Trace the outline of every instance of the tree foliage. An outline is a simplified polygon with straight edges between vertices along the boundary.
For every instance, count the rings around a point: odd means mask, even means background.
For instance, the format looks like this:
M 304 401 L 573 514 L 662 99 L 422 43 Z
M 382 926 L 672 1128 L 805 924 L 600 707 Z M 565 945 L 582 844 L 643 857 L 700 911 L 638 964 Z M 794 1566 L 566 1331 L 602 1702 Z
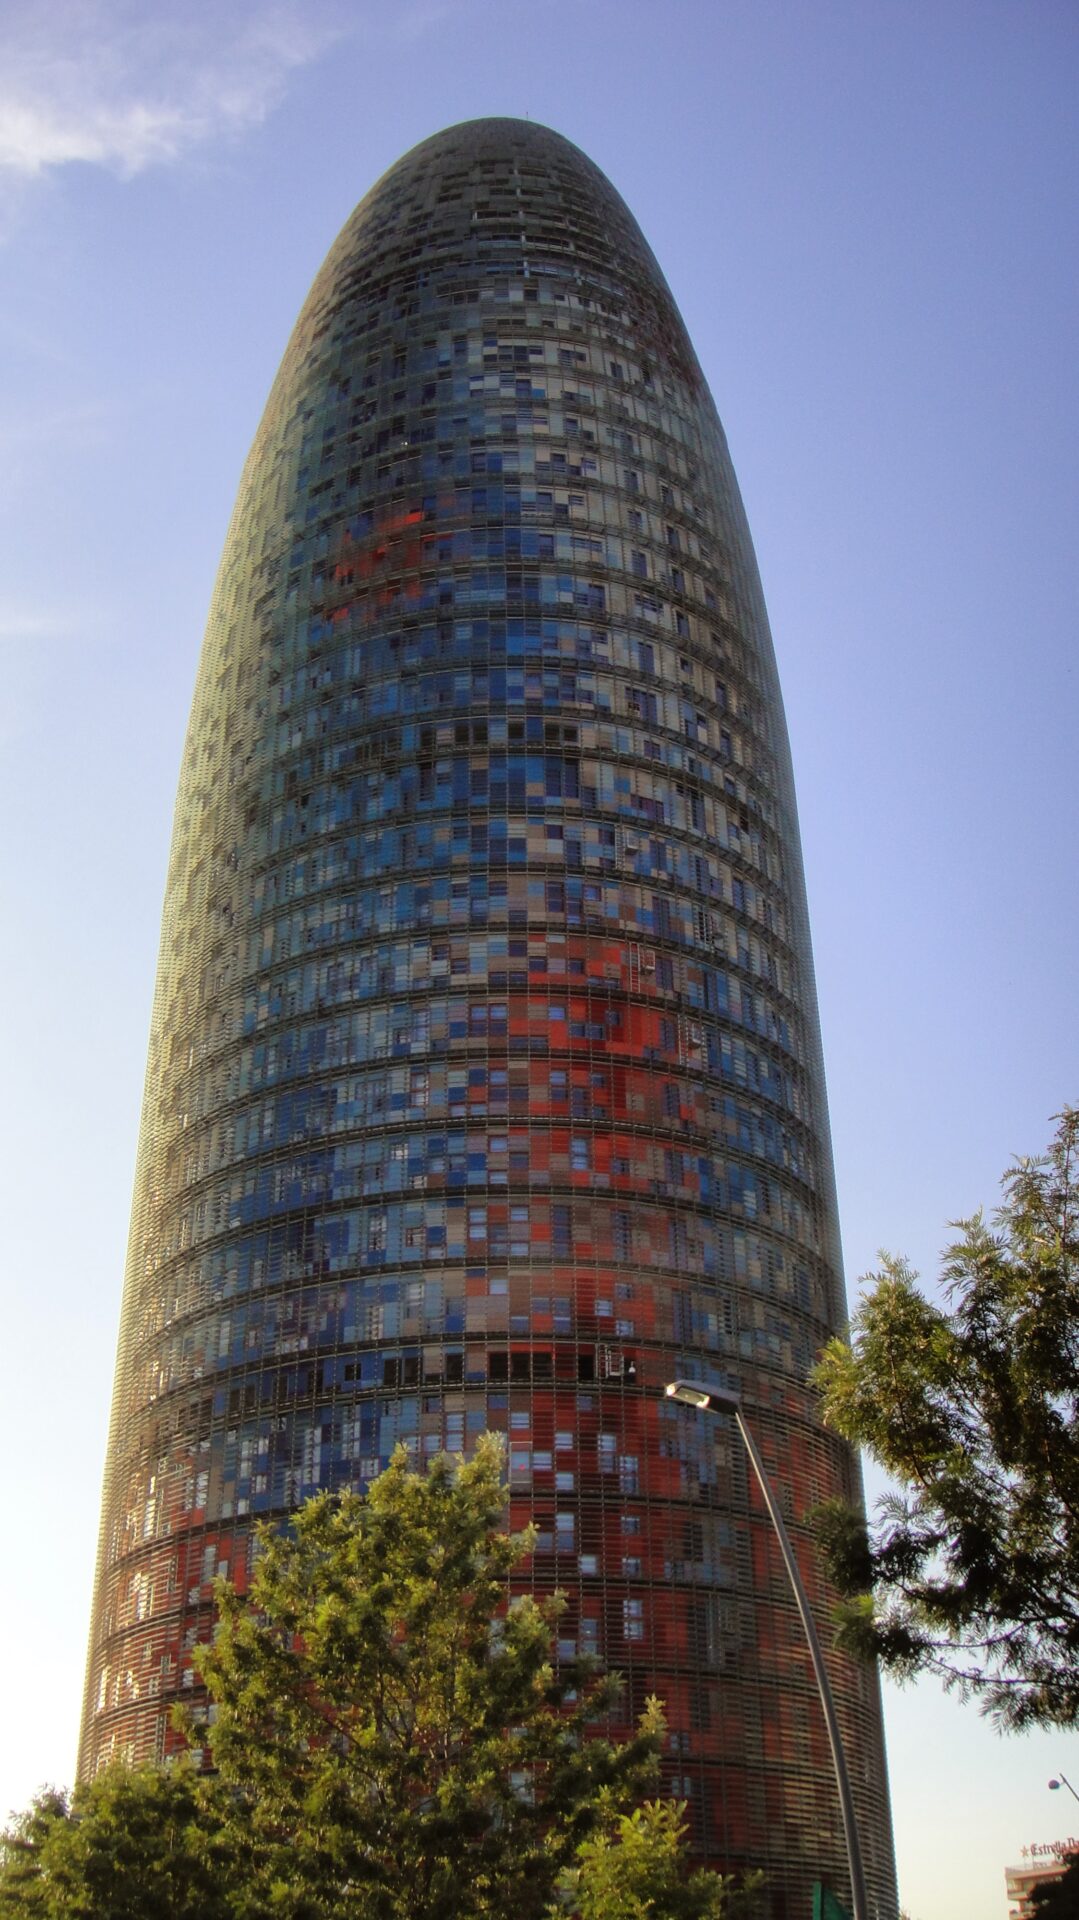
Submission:
M 762 1877 L 754 1874 L 737 1890 L 731 1878 L 703 1870 L 686 1874 L 684 1806 L 677 1803 L 650 1801 L 632 1811 L 603 1819 L 597 1832 L 579 1844 L 576 1866 L 562 1872 L 561 1889 L 565 1911 L 585 1920 L 734 1920 L 735 1915 L 752 1913 Z
M 853 1510 L 833 1503 L 818 1516 L 826 1557 L 841 1593 L 840 1639 L 851 1650 L 875 1656 L 901 1677 L 934 1670 L 1009 1730 L 1033 1724 L 1072 1726 L 1079 1722 L 1079 1237 L 1076 1177 L 1079 1111 L 1068 1109 L 1044 1158 L 1019 1161 L 1003 1179 L 1004 1201 L 989 1225 L 981 1214 L 957 1224 L 960 1236 L 943 1258 L 943 1305 L 924 1297 L 905 1261 L 885 1258 L 853 1320 L 850 1344 L 833 1339 L 815 1373 L 827 1424 L 870 1453 L 896 1485 L 878 1504 L 871 1530 Z
M 1079 1856 L 1072 1856 L 1061 1874 L 1046 1880 L 1033 1889 L 1029 1897 L 1030 1907 L 1037 1920 L 1079 1920 Z
M 216 1638 L 197 1655 L 211 1704 L 205 1717 L 185 1716 L 189 1740 L 214 1766 L 108 1771 L 67 1799 L 46 1794 L 0 1845 L 0 1915 L 39 1920 L 567 1920 L 636 1920 L 646 1912 L 676 1920 L 712 1920 L 731 1911 L 720 1876 L 686 1871 L 680 1810 L 660 1803 L 632 1811 L 655 1775 L 665 1724 L 657 1702 L 650 1703 L 634 1739 L 613 1744 L 599 1728 L 620 1687 L 585 1662 L 556 1673 L 551 1653 L 560 1600 L 508 1599 L 510 1575 L 533 1546 L 531 1533 L 507 1536 L 501 1449 L 485 1438 L 467 1464 L 441 1457 L 420 1477 L 402 1449 L 366 1496 L 318 1497 L 294 1515 L 286 1531 L 263 1531 L 249 1593 L 219 1584 Z
M 507 1536 L 501 1448 L 488 1438 L 466 1464 L 442 1457 L 422 1476 L 411 1471 L 403 1448 L 366 1496 L 316 1497 L 299 1512 L 289 1533 L 265 1536 L 248 1597 L 224 1584 L 218 1594 L 220 1622 L 214 1645 L 200 1650 L 198 1665 L 216 1706 L 211 1747 L 220 1779 L 231 1791 L 237 1844 L 246 1849 L 252 1913 L 317 1914 L 396 1920 L 421 1912 L 431 1920 L 513 1913 L 520 1920 L 541 1914 L 577 1844 L 594 1827 L 604 1790 L 616 1807 L 629 1806 L 652 1776 L 664 1723 L 657 1707 L 650 1707 L 637 1738 L 619 1747 L 585 1732 L 618 1693 L 617 1681 L 552 1669 L 551 1643 L 558 1602 L 543 1607 L 527 1596 L 506 1607 L 509 1574 L 532 1545 L 531 1535 Z
M 222 1883 L 220 1828 L 213 1785 L 200 1779 L 191 1767 L 131 1769 L 116 1765 L 77 1790 L 72 1798 L 53 1791 L 43 1794 L 0 1842 L 0 1920 L 107 1920 L 215 1920 L 226 1920 L 231 1912 Z

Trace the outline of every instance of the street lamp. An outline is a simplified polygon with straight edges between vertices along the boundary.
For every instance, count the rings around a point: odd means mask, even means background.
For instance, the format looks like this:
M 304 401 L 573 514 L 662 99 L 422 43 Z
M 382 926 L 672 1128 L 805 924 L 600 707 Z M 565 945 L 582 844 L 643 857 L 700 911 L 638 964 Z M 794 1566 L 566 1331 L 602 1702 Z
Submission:
M 827 1730 L 841 1809 L 854 1909 L 853 1920 L 869 1920 L 869 1910 L 859 1841 L 847 1767 L 834 1702 L 815 1625 L 784 1521 L 754 1438 L 743 1416 L 739 1393 L 686 1380 L 675 1380 L 666 1386 L 666 1397 L 706 1413 L 732 1413 L 748 1454 L 775 1531 L 807 1641 Z
M 1059 1778 L 1051 1778 L 1048 1783 L 1049 1790 L 1058 1790 L 1062 1786 L 1066 1787 L 1073 1797 L 1079 1801 L 1079 1794 L 1067 1779 L 1061 1771 Z

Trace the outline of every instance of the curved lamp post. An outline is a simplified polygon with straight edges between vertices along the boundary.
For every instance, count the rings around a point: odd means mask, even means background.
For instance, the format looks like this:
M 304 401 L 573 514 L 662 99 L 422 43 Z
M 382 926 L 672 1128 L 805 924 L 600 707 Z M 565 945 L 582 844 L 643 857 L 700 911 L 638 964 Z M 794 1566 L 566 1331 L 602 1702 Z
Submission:
M 1079 1802 L 1079 1795 L 1061 1771 L 1059 1778 L 1053 1778 L 1049 1780 L 1048 1785 L 1049 1789 L 1057 1791 L 1063 1785 L 1072 1795 Z
M 780 1510 L 755 1441 L 743 1416 L 740 1397 L 736 1392 L 682 1379 L 667 1384 L 666 1397 L 706 1413 L 732 1413 L 748 1454 L 775 1531 L 807 1641 L 827 1730 L 840 1802 L 854 1909 L 853 1920 L 870 1920 L 862 1859 L 848 1772 L 835 1707 L 819 1641 L 793 1550 Z

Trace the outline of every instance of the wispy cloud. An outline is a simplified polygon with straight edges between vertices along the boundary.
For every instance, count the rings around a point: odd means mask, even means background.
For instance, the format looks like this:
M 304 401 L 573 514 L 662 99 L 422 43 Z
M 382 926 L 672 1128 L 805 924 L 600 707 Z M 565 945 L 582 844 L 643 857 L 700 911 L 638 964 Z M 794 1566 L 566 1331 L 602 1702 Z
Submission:
M 124 176 L 179 159 L 194 148 L 260 124 L 281 99 L 291 73 L 320 56 L 340 32 L 325 9 L 291 3 L 270 5 L 233 0 L 224 7 L 192 3 L 174 9 L 163 0 L 34 0 L 18 3 L 5 18 L 3 59 L 0 68 L 0 172 L 30 178 L 74 162 L 102 166 Z
M 0 524 L 5 527 L 11 510 L 25 509 L 29 500 L 47 496 L 51 475 L 55 474 L 58 456 L 67 464 L 86 451 L 101 448 L 111 427 L 107 407 L 102 399 L 82 398 L 42 406 L 36 387 L 21 401 L 5 389 L 0 410 Z
M 39 641 L 54 641 L 82 635 L 98 623 L 97 616 L 86 608 L 75 609 L 67 606 L 32 607 L 0 600 L 0 647 L 15 643 L 20 647 Z

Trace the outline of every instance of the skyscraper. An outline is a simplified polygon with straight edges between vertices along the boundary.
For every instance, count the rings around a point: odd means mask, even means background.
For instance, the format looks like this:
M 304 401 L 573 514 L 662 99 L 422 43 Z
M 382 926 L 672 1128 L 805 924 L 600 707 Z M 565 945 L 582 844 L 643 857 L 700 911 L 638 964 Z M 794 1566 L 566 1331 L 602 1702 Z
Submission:
M 635 222 L 598 169 L 552 131 L 495 119 L 449 129 L 408 153 L 363 200 L 331 251 L 297 323 L 245 470 L 211 609 L 182 766 L 163 922 L 108 1458 L 81 1765 L 167 1750 L 166 1708 L 192 1688 L 191 1646 L 210 1632 L 214 1575 L 245 1579 L 252 1525 L 325 1488 L 366 1483 L 403 1439 L 418 1461 L 494 1427 L 505 1432 L 515 1516 L 539 1528 L 528 1580 L 568 1592 L 564 1649 L 591 1649 L 624 1674 L 626 1722 L 656 1690 L 671 1716 L 668 1787 L 688 1801 L 696 1847 L 717 1866 L 766 1868 L 774 1920 L 806 1912 L 813 1879 L 846 1889 L 839 1812 L 808 1659 L 767 1523 L 731 1435 L 660 1397 L 664 1380 L 684 1372 L 740 1387 L 787 1507 L 814 1598 L 825 1609 L 805 1510 L 857 1481 L 848 1450 L 821 1430 L 805 1377 L 818 1346 L 845 1318 L 828 1131 L 793 788 L 778 682 L 752 549 L 720 425 L 675 305 Z M 884 1920 L 896 1910 L 876 1679 L 839 1659 L 833 1676 L 855 1776 L 869 1884 Z

